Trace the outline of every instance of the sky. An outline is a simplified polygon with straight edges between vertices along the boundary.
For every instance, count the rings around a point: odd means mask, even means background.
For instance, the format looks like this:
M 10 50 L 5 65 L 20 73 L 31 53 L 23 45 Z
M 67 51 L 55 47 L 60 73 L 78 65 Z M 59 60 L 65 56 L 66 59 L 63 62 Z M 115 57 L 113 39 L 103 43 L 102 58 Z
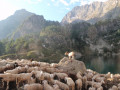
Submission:
M 106 0 L 0 0 L 0 20 L 4 20 L 5 19 L 11 15 L 13 15 L 14 14 L 16 10 L 25 9 L 30 12 L 40 15 L 43 15 L 46 20 L 58 21 L 60 22 L 65 15 L 76 6 L 80 6 L 82 5 L 89 4 L 95 1 L 108 1 Z

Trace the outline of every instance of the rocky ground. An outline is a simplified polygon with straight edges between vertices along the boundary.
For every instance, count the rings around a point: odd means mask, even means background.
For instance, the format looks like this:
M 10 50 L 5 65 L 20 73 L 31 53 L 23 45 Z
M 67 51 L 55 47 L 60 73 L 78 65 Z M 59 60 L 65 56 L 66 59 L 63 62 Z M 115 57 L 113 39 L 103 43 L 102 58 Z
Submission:
M 67 59 L 69 58 L 65 57 L 58 63 L 51 63 L 51 64 L 43 62 L 39 62 L 35 61 L 22 59 L 23 60 L 9 60 L 11 59 L 4 60 L 0 60 L 0 90 L 49 90 L 47 89 L 52 90 L 120 90 L 120 74 L 112 74 L 109 72 L 106 74 L 101 74 L 89 69 L 86 69 L 85 64 L 81 61 L 76 60 L 72 59 Z

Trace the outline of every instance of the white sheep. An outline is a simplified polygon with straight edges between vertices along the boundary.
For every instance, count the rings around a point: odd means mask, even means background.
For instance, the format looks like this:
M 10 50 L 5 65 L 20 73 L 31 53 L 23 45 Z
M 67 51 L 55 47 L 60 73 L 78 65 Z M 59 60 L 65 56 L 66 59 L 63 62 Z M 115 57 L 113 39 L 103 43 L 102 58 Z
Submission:
M 60 70 L 56 68 L 52 68 L 50 67 L 49 69 L 49 67 L 45 69 L 46 72 L 51 73 L 57 72 L 58 73 L 63 72 L 63 70 Z
M 103 89 L 102 85 L 101 87 L 97 88 L 97 90 L 103 90 Z
M 9 82 L 12 81 L 16 81 L 16 75 L 14 74 L 0 74 L 0 78 L 2 78 L 2 80 L 3 84 L 2 82 L 3 86 L 4 86 L 4 81 L 7 82 L 7 86 L 6 90 L 10 89 L 9 88 Z
M 118 86 L 118 90 L 120 90 L 120 83 L 116 86 Z
M 19 87 L 19 83 L 23 81 L 27 81 L 28 85 L 29 84 L 32 76 L 32 73 L 20 73 L 22 74 L 17 74 L 17 79 L 16 83 L 17 85 L 17 89 Z
M 14 74 L 18 74 L 19 72 L 19 70 L 18 69 L 14 69 L 12 70 L 8 70 L 3 73 L 5 74 L 9 74 L 7 73 Z
M 69 76 L 65 73 L 54 73 L 54 76 L 57 76 L 59 80 L 63 80 L 66 76 L 67 77 Z
M 32 74 L 34 74 L 36 78 L 40 81 L 41 84 L 42 82 L 43 81 L 45 77 L 44 76 L 43 71 L 33 71 Z
M 118 90 L 118 87 L 114 85 L 112 86 L 112 90 Z
M 48 84 L 49 83 L 45 80 L 44 79 L 43 84 L 44 90 L 54 90 L 54 88 Z
M 45 80 L 48 80 L 49 82 L 54 78 L 54 74 L 50 74 L 46 72 L 44 72 L 43 75 Z
M 92 80 L 93 76 L 93 73 L 90 72 L 84 76 L 88 77 L 87 78 L 87 80 Z
M 79 71 L 76 75 L 77 79 L 81 79 L 82 81 L 82 73 Z
M 93 87 L 90 87 L 89 90 L 97 90 Z
M 84 85 L 87 81 L 87 77 L 85 76 L 84 75 L 82 79 L 83 83 Z
M 28 84 L 24 85 L 24 90 L 43 90 L 43 86 L 42 85 L 37 83 L 32 83 L 34 84 Z
M 59 67 L 60 66 L 56 63 L 52 63 L 51 62 L 50 67 L 55 68 Z
M 36 77 L 35 80 L 32 76 L 31 79 L 29 83 L 32 84 L 36 82 Z
M 77 79 L 75 82 L 76 84 L 77 90 L 82 90 L 82 84 L 83 84 L 81 79 Z
M 50 64 L 45 62 L 40 62 L 40 67 L 50 67 Z
M 57 80 L 54 80 L 54 84 L 56 84 L 61 88 L 59 89 L 65 90 L 69 90 L 69 86 Z
M 98 88 L 102 87 L 101 86 L 101 83 L 93 82 L 92 83 L 93 87 Z
M 56 84 L 53 85 L 54 90 L 60 90 L 59 86 Z
M 74 90 L 75 88 L 75 84 L 73 80 L 69 77 L 65 77 L 65 81 L 67 82 L 67 86 L 68 85 L 70 90 Z
M 87 85 L 89 85 L 97 89 L 103 87 L 101 86 L 102 84 L 97 82 L 91 81 L 87 81 Z
M 65 51 L 65 55 L 68 55 L 69 59 L 74 59 L 75 57 L 75 52 L 68 52 L 70 53 L 66 52 Z

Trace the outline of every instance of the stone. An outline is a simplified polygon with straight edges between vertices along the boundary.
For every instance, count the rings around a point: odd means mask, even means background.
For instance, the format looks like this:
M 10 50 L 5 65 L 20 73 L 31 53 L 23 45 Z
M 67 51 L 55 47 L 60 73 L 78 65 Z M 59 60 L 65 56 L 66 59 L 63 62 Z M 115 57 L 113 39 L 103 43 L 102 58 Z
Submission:
M 80 71 L 83 75 L 86 71 L 86 67 L 84 63 L 84 62 L 73 59 L 70 59 L 66 57 L 62 58 L 64 59 L 61 59 L 59 63 L 58 62 L 59 66 L 58 68 L 63 70 L 65 72 L 69 74 L 73 74 L 76 75 L 78 71 L 79 72 Z

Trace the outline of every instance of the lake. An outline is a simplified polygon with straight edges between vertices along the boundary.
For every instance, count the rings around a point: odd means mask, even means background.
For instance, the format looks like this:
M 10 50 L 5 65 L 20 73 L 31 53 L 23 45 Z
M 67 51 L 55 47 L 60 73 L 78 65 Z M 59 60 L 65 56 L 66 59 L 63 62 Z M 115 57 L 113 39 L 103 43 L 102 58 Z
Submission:
M 85 64 L 87 68 L 87 69 L 91 69 L 100 73 L 104 73 L 104 74 L 109 72 L 114 73 L 120 73 L 120 55 L 113 55 L 115 56 L 107 57 L 100 56 L 98 57 L 94 57 L 88 58 L 88 57 L 81 60 L 85 63 Z

